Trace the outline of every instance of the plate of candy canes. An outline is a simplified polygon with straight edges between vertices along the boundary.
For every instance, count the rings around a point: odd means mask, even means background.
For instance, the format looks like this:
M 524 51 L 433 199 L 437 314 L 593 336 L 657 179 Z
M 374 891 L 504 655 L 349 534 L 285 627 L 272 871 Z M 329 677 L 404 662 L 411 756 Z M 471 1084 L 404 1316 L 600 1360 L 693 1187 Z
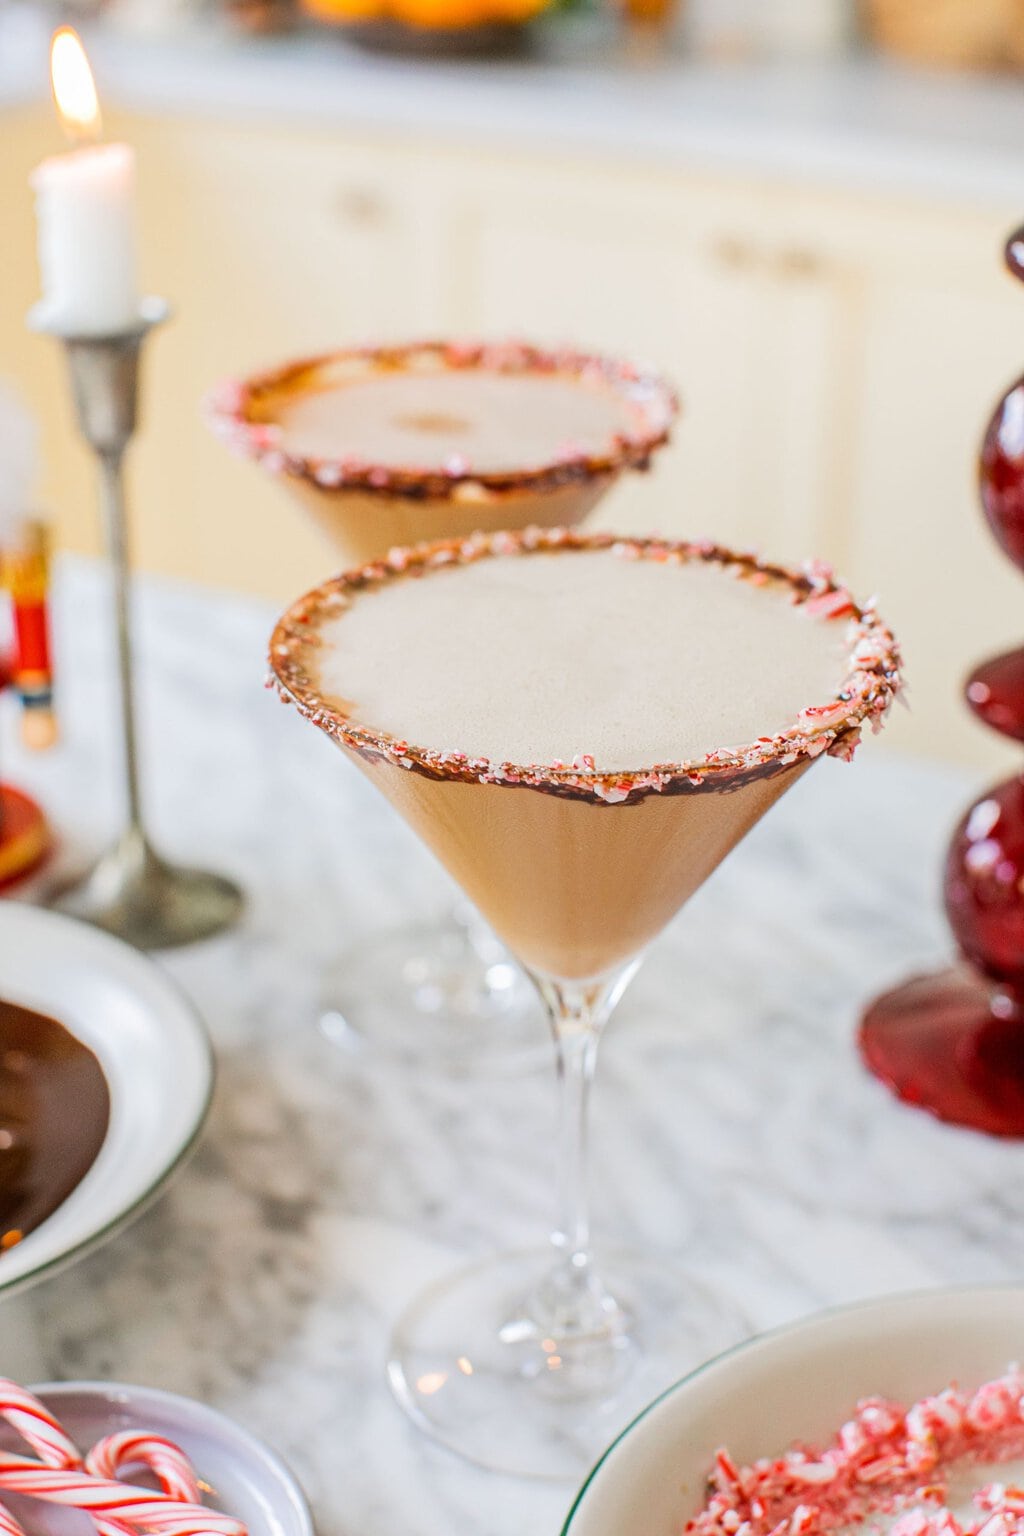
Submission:
M 275 1453 L 225 1417 L 203 1404 L 155 1389 L 104 1383 L 50 1384 L 27 1390 L 0 1378 L 0 1534 L 8 1536 L 120 1536 L 315 1536 L 309 1508 L 294 1477 Z
M 747 1342 L 697 1370 L 664 1393 L 622 1432 L 587 1478 L 564 1524 L 562 1536 L 836 1536 L 879 1536 L 1024 1536 L 1024 1372 L 1015 1362 L 1024 1358 L 1024 1287 L 987 1287 L 904 1294 L 826 1312 Z

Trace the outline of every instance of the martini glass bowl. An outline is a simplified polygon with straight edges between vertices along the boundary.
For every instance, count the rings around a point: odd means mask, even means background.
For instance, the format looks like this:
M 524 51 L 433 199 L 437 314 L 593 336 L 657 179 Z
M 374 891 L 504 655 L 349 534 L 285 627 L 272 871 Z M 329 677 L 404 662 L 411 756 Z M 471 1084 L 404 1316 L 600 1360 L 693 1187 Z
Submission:
M 624 471 L 648 468 L 654 451 L 666 443 L 679 405 L 666 381 L 625 361 L 565 349 L 553 351 L 522 343 L 436 343 L 341 350 L 220 386 L 209 399 L 210 423 L 232 448 L 280 478 L 320 528 L 345 568 L 383 558 L 393 548 L 483 531 L 576 525 L 584 519 Z M 298 420 L 297 409 L 359 392 L 367 396 L 367 408 L 352 420 Z M 516 395 L 527 401 L 534 390 L 544 391 L 528 418 L 503 424 L 492 419 L 515 411 Z M 499 447 L 485 433 L 500 426 L 504 440 Z
M 586 1182 L 587 1105 L 602 1031 L 650 942 L 773 803 L 824 753 L 848 758 L 866 720 L 879 725 L 898 686 L 898 654 L 889 630 L 819 566 L 795 573 L 708 545 L 533 530 L 393 552 L 389 560 L 328 582 L 292 606 L 271 638 L 271 663 L 282 694 L 334 740 L 420 834 L 524 965 L 545 1004 L 556 1049 L 561 1098 L 557 1222 L 549 1244 L 480 1262 L 432 1287 L 399 1320 L 392 1339 L 388 1374 L 398 1400 L 425 1431 L 478 1464 L 517 1474 L 561 1478 L 583 1471 L 617 1427 L 665 1382 L 737 1337 L 743 1326 L 727 1301 L 698 1287 L 672 1257 L 628 1251 L 595 1259 L 591 1247 Z M 391 674 L 377 643 L 403 607 L 421 633 L 430 613 L 446 616 L 442 647 L 452 643 L 446 685 L 470 698 L 470 718 L 485 702 L 524 710 L 568 673 L 575 694 L 590 701 L 558 735 L 587 728 L 608 687 L 621 702 L 622 671 L 612 684 L 595 655 L 603 643 L 618 655 L 626 644 L 610 626 L 608 603 L 628 580 L 631 604 L 657 600 L 662 608 L 618 611 L 618 622 L 640 629 L 629 657 L 660 652 L 665 677 L 679 685 L 678 610 L 707 602 L 690 637 L 695 648 L 713 615 L 722 627 L 706 654 L 712 714 L 719 726 L 730 708 L 718 683 L 739 666 L 757 673 L 750 708 L 760 719 L 771 664 L 790 674 L 781 646 L 827 656 L 833 696 L 813 699 L 793 720 L 743 746 L 634 770 L 603 771 L 587 756 L 546 766 L 423 746 L 364 723 L 349 697 L 353 616 L 379 603 L 366 662 L 381 700 L 407 671 L 400 639 L 390 639 Z M 496 635 L 514 631 L 527 612 L 542 629 L 538 652 L 496 646 L 481 660 L 472 645 L 482 611 Z M 780 651 L 758 662 L 758 640 L 732 640 L 737 603 L 774 613 Z M 482 605 L 460 619 L 458 592 L 482 560 L 471 581 Z M 634 710 L 654 709 L 654 692 L 637 702 L 634 665 L 627 660 L 627 687 Z M 524 606 L 514 606 L 513 588 L 532 580 Z M 418 676 L 408 706 L 414 708 L 429 680 Z M 536 562 L 533 577 L 515 574 L 525 561 Z M 675 733 L 679 698 L 668 703 Z M 766 596 L 737 593 L 736 581 Z M 581 650 L 558 648 L 568 635 Z
M 664 380 L 627 362 L 568 350 L 552 351 L 519 343 L 432 343 L 342 350 L 222 386 L 210 400 L 212 425 L 228 444 L 275 476 L 315 522 L 345 569 L 382 559 L 395 547 L 510 528 L 574 526 L 584 520 L 625 471 L 647 469 L 655 451 L 666 443 L 679 404 Z M 372 1047 L 416 1060 L 479 1067 L 486 1056 L 500 1069 L 532 1062 L 543 1039 L 534 993 L 506 951 L 467 901 L 439 920 L 396 930 L 344 954 L 322 990 L 321 1025 L 328 1037 L 349 1048 Z M 288 421 L 296 401 L 322 400 L 345 389 L 412 379 L 416 395 L 414 415 L 407 397 L 400 408 L 382 396 L 373 426 L 394 425 L 399 435 L 390 446 L 418 454 L 420 464 L 373 461 L 334 428 L 331 453 L 323 440 L 290 443 Z M 522 461 L 473 463 L 481 432 L 472 410 L 491 416 L 515 405 L 510 390 L 553 389 L 551 411 L 578 401 L 598 412 L 583 441 L 574 441 L 535 416 L 526 426 L 535 439 L 515 445 Z M 455 381 L 461 421 L 437 390 Z M 501 398 L 472 399 L 481 384 L 502 389 Z M 574 410 L 566 434 L 582 420 Z

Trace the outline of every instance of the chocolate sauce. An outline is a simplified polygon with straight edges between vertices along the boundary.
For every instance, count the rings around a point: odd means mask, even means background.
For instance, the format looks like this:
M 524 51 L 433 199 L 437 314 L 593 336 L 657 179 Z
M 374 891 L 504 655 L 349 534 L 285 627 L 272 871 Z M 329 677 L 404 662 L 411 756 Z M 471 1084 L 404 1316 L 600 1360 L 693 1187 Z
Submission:
M 96 1056 L 56 1020 L 0 999 L 0 1256 L 51 1215 L 79 1183 L 96 1159 L 109 1125 L 110 1098 L 107 1082 Z

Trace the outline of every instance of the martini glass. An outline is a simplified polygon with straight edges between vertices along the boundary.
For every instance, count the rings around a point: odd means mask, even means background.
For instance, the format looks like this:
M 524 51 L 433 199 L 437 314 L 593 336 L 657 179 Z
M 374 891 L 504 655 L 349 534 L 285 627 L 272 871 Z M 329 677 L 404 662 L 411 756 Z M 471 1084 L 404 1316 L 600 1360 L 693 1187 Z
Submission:
M 222 387 L 213 401 L 213 423 L 228 442 L 275 474 L 314 519 L 344 567 L 384 558 L 391 548 L 483 530 L 576 525 L 587 516 L 624 470 L 647 468 L 653 451 L 665 442 L 678 405 L 666 383 L 619 360 L 516 344 L 437 343 L 344 350 Z M 345 955 L 324 988 L 320 1021 L 328 1036 L 347 1046 L 373 1045 L 407 1056 L 479 1063 L 485 1052 L 506 1069 L 542 1040 L 534 991 L 471 904 L 464 900 L 442 919 L 381 936 Z
M 585 1176 L 586 1110 L 601 1032 L 651 941 L 756 821 L 824 753 L 849 757 L 864 721 L 879 724 L 899 684 L 896 644 L 873 610 L 860 608 L 823 567 L 792 573 L 716 547 L 535 530 L 418 547 L 329 582 L 293 605 L 272 636 L 271 663 L 283 695 L 332 737 L 425 840 L 527 969 L 546 1006 L 556 1047 L 563 1112 L 557 1162 L 560 1203 L 553 1239 L 536 1250 L 487 1259 L 435 1285 L 400 1318 L 392 1339 L 388 1374 L 398 1399 L 422 1429 L 479 1464 L 522 1475 L 574 1477 L 654 1392 L 736 1337 L 743 1327 L 727 1302 L 700 1289 L 671 1256 L 623 1252 L 595 1257 L 590 1242 Z

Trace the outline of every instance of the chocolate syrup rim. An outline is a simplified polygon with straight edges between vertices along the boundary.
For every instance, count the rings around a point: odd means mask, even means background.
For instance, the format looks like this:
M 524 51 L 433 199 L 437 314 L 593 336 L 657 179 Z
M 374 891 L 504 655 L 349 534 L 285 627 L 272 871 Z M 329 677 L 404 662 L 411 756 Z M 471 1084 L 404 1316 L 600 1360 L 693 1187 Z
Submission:
M 549 350 L 521 342 L 427 342 L 346 348 L 288 364 L 241 381 L 227 381 L 212 392 L 205 405 L 210 425 L 232 448 L 269 470 L 308 480 L 318 491 L 352 491 L 422 500 L 472 499 L 474 491 L 496 498 L 529 491 L 544 492 L 633 469 L 646 470 L 653 452 L 668 442 L 671 428 L 679 410 L 679 399 L 668 381 L 625 360 L 567 349 Z M 476 471 L 466 458 L 457 454 L 443 469 L 376 464 L 353 455 L 326 458 L 285 452 L 281 445 L 281 428 L 273 421 L 252 418 L 266 398 L 305 386 L 319 373 L 347 362 L 353 366 L 353 382 L 372 373 L 414 372 L 426 359 L 437 362 L 440 370 L 557 376 L 601 385 L 626 400 L 646 422 L 646 429 L 612 436 L 603 453 L 570 452 L 534 466 L 512 471 Z
M 431 542 L 393 551 L 384 559 L 344 572 L 299 598 L 279 620 L 271 636 L 269 685 L 315 724 L 350 749 L 439 780 L 534 788 L 607 805 L 637 800 L 656 793 L 686 793 L 731 789 L 825 753 L 850 760 L 866 721 L 877 731 L 901 687 L 900 654 L 896 640 L 870 603 L 860 607 L 827 565 L 813 561 L 796 571 L 709 542 L 622 537 L 609 533 L 580 534 L 568 529 L 530 529 Z M 385 732 L 359 725 L 324 697 L 302 658 L 317 646 L 316 625 L 343 612 L 352 594 L 397 578 L 483 559 L 602 549 L 620 557 L 680 564 L 695 560 L 718 565 L 753 584 L 788 583 L 795 603 L 819 621 L 848 621 L 851 668 L 832 700 L 802 710 L 793 726 L 741 748 L 717 749 L 699 759 L 632 770 L 602 773 L 580 755 L 571 764 L 523 765 L 411 744 Z

